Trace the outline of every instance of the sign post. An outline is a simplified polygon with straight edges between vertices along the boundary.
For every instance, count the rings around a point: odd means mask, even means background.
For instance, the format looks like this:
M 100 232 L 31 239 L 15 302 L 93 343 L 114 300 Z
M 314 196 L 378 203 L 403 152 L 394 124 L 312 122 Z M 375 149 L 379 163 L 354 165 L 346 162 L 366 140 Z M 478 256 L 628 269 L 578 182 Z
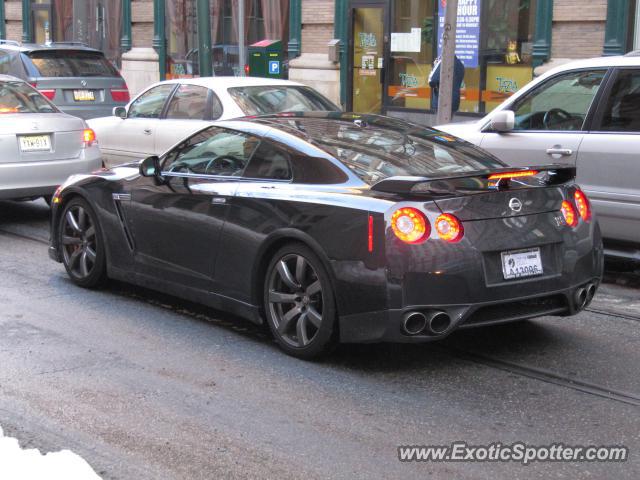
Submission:
M 455 55 L 458 0 L 447 0 L 446 5 L 445 22 L 442 35 L 442 59 L 440 69 L 440 76 L 438 106 L 436 121 L 437 125 L 449 123 L 452 117 L 452 105 Z

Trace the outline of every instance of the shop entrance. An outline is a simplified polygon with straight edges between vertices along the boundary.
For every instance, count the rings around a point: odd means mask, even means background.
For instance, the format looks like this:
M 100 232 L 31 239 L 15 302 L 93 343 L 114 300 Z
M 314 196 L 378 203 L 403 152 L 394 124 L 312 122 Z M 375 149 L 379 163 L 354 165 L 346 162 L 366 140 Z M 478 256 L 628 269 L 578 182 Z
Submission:
M 388 41 L 388 1 L 353 1 L 350 11 L 349 54 L 349 89 L 348 108 L 354 112 L 365 113 L 382 113 L 383 105 L 383 94 L 386 80 L 384 60 L 384 56 Z

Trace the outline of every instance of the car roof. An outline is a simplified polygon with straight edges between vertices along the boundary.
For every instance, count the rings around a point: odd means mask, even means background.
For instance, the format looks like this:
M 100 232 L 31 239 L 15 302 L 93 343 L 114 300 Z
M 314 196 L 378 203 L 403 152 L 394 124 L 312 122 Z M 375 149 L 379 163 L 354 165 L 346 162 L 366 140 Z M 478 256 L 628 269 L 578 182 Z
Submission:
M 23 43 L 7 40 L 0 40 L 0 49 L 17 51 L 21 52 L 44 51 L 67 50 L 76 50 L 100 53 L 102 53 L 100 50 L 92 48 L 81 42 L 53 42 L 45 44 L 27 43 Z
M 608 56 L 591 58 L 572 61 L 554 68 L 545 73 L 545 76 L 575 69 L 600 67 L 604 68 L 619 67 L 640 67 L 640 52 L 633 52 L 629 54 L 621 56 Z
M 203 86 L 212 89 L 235 87 L 256 86 L 304 86 L 303 84 L 287 80 L 263 78 L 259 77 L 246 77 L 224 76 L 218 76 L 216 77 L 208 77 L 186 78 L 168 80 L 159 83 L 182 83 Z

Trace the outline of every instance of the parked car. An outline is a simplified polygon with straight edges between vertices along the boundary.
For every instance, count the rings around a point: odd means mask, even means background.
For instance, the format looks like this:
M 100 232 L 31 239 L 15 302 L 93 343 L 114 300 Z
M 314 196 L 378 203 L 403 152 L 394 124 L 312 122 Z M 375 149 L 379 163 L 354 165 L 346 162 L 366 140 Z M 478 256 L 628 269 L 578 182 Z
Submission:
M 70 175 L 78 173 L 88 173 L 101 167 L 101 158 L 94 133 L 82 119 L 63 113 L 35 89 L 25 82 L 17 78 L 0 74 L 0 199 L 31 199 L 43 196 L 48 202 L 56 188 L 66 180 Z
M 85 119 L 109 115 L 114 107 L 126 105 L 130 99 L 128 88 L 124 80 L 118 71 L 102 53 L 79 42 L 56 42 L 42 45 L 34 44 L 26 44 L 0 39 L 0 74 L 8 74 L 22 79 L 30 83 L 64 112 Z
M 553 69 L 527 85 L 489 114 L 479 121 L 465 124 L 452 124 L 435 127 L 479 145 L 512 166 L 536 165 L 554 162 L 577 167 L 577 179 L 592 203 L 600 222 L 608 255 L 640 260 L 640 162 L 637 157 L 640 150 L 640 55 L 632 54 L 626 56 L 606 57 L 577 61 Z
M 159 159 L 155 156 L 106 171 L 72 177 L 54 196 L 50 256 L 63 263 L 72 281 L 83 287 L 97 287 L 107 276 L 151 288 L 238 314 L 259 323 L 266 320 L 280 346 L 291 355 L 310 358 L 325 352 L 336 342 L 422 342 L 442 339 L 454 330 L 548 315 L 573 315 L 589 304 L 600 282 L 603 261 L 600 232 L 584 194 L 574 182 L 574 167 L 544 167 L 534 170 L 509 168 L 490 154 L 438 131 L 384 117 L 350 114 L 309 112 L 216 122 L 183 140 Z
M 106 165 L 111 165 L 141 159 L 151 155 L 160 155 L 187 136 L 205 127 L 213 121 L 238 117 L 260 115 L 287 111 L 340 110 L 337 106 L 315 90 L 296 82 L 252 77 L 206 77 L 202 78 L 170 80 L 154 84 L 141 93 L 125 108 L 114 109 L 114 116 L 90 120 L 89 124 L 96 132 L 100 139 L 100 144 Z

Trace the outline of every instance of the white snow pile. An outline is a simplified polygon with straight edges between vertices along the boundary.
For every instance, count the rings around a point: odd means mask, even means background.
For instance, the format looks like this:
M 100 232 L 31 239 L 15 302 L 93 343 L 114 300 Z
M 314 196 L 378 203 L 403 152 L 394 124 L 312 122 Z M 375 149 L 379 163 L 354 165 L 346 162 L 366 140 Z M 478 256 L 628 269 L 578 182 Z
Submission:
M 5 480 L 101 480 L 86 461 L 76 454 L 68 450 L 49 453 L 42 455 L 38 449 L 21 449 L 17 439 L 4 436 L 3 431 L 0 425 L 0 479 Z

